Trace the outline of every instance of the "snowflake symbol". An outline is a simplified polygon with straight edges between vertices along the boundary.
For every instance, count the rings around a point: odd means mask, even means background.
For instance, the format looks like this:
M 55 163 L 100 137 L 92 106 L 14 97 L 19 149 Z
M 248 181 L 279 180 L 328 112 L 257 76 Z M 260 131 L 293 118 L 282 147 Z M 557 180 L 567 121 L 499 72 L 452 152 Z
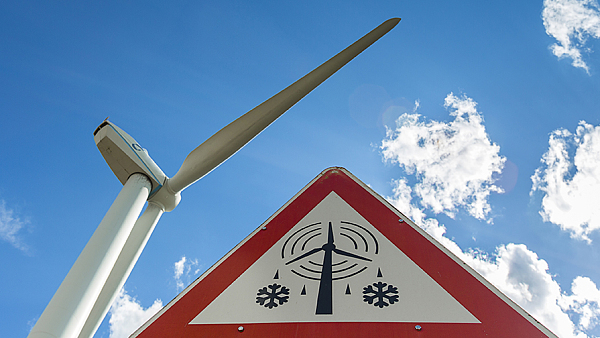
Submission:
M 281 296 L 284 295 L 289 295 L 290 289 L 284 286 L 274 283 L 258 290 L 256 299 L 256 303 L 258 303 L 270 309 L 279 305 L 282 305 L 288 301 L 289 296 Z M 278 290 L 281 286 L 281 288 L 278 292 Z
M 388 306 L 397 302 L 399 297 L 398 294 L 397 287 L 392 286 L 382 282 L 378 282 L 363 288 L 363 300 L 368 303 L 381 308 Z M 377 288 L 377 290 L 374 289 L 373 286 Z M 387 290 L 383 289 L 387 286 Z M 375 299 L 377 301 L 374 303 Z M 387 300 L 389 304 L 385 301 Z

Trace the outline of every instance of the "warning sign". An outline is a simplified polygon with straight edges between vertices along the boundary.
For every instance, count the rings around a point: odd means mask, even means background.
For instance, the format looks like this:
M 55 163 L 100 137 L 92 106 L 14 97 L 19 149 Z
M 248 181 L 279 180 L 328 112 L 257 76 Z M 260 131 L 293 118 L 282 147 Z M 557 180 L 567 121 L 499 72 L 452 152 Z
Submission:
M 134 337 L 173 337 L 236 336 L 240 334 L 259 337 L 310 336 L 336 336 L 351 337 L 374 336 L 399 337 L 555 337 L 552 333 L 369 188 L 342 168 L 330 168 L 323 172 L 280 210 L 192 284 L 135 333 Z

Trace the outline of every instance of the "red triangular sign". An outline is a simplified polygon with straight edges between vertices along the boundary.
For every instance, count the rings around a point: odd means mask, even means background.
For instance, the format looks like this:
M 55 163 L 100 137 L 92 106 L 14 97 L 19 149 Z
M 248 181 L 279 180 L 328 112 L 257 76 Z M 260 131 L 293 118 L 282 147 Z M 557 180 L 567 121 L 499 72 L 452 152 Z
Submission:
M 324 171 L 262 225 L 181 293 L 135 333 L 132 337 L 233 337 L 241 334 L 245 337 L 498 337 L 557 337 L 517 305 L 363 183 L 343 168 L 331 168 Z

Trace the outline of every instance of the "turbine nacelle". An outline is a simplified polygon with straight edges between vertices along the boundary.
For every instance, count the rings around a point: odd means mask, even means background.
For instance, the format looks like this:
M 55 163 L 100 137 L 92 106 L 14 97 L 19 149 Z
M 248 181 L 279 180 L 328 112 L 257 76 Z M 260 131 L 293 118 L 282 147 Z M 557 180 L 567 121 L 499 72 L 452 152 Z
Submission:
M 105 120 L 94 132 L 94 139 L 96 144 L 102 155 L 113 172 L 122 184 L 125 184 L 130 176 L 136 173 L 140 173 L 144 174 L 150 179 L 152 186 L 150 196 L 157 192 L 168 178 L 158 166 L 150 157 L 146 149 L 142 148 L 136 140 L 128 134 L 111 122 Z
M 147 150 L 141 147 L 137 141 L 132 137 L 113 123 L 106 119 L 94 132 L 94 139 L 99 150 L 113 172 L 122 184 L 125 184 L 131 175 L 138 173 L 144 174 L 151 182 L 152 186 L 148 201 L 158 204 L 163 210 L 168 212 L 173 210 L 179 203 L 181 199 L 180 191 L 175 192 L 169 186 L 168 181 L 169 179 L 149 155 Z

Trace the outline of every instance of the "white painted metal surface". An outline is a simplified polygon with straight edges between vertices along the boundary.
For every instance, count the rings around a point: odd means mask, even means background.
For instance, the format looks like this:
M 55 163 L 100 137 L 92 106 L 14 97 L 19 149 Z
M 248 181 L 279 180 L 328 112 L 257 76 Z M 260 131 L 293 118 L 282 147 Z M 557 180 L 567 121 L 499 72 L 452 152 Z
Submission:
M 151 185 L 147 177 L 141 174 L 134 174 L 127 181 L 112 205 L 44 311 L 31 331 L 28 337 L 39 338 L 77 337 L 82 329 L 102 289 L 118 258 L 122 248 L 126 241 L 150 193 Z
M 125 283 L 155 227 L 164 211 L 162 207 L 154 203 L 150 202 L 145 210 L 135 224 L 101 292 L 79 336 L 80 337 L 92 337 L 109 310 L 116 296 Z

